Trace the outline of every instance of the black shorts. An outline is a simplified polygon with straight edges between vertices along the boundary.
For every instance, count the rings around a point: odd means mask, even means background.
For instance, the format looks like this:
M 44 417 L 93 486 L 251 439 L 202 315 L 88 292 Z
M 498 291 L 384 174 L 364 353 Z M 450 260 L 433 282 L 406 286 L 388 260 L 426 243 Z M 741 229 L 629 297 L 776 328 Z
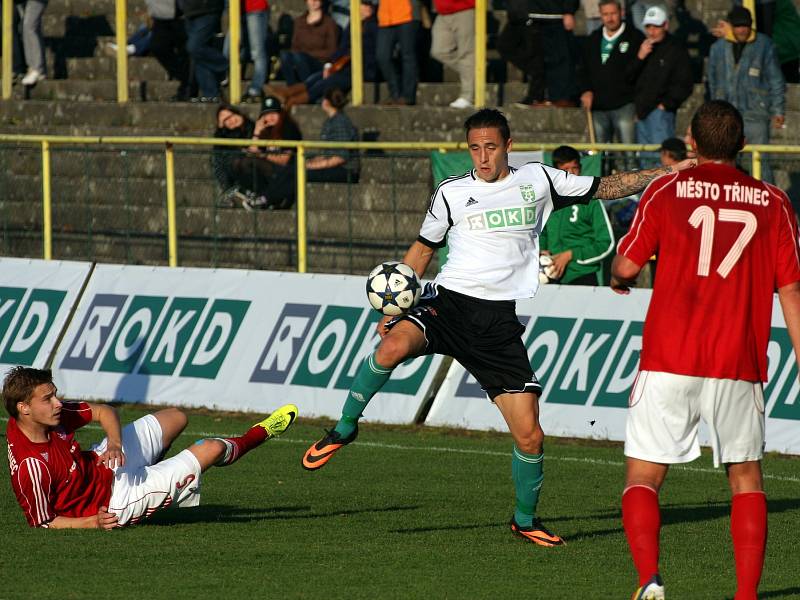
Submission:
M 440 354 L 452 356 L 473 375 L 492 401 L 499 394 L 530 392 L 540 395 L 542 389 L 532 370 L 525 346 L 521 337 L 525 329 L 516 316 L 514 301 L 493 301 L 475 298 L 428 283 L 418 305 L 408 313 L 397 317 L 386 325 L 390 328 L 400 320 L 407 320 L 419 327 L 425 336 L 426 344 L 425 354 Z

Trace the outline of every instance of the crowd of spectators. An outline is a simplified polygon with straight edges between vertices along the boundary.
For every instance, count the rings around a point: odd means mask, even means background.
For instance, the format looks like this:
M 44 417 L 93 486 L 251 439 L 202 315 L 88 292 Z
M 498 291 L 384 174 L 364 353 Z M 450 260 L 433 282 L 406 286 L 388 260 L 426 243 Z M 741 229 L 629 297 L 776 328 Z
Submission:
M 687 10 L 679 0 L 503 0 L 507 20 L 498 32 L 490 27 L 489 46 L 497 49 L 503 62 L 492 65 L 490 79 L 501 80 L 506 76 L 500 63 L 514 65 L 528 84 L 518 106 L 582 107 L 593 112 L 598 141 L 658 142 L 674 134 L 674 114 L 690 93 L 695 79 L 688 52 L 687 31 L 674 30 Z M 459 92 L 449 106 L 467 109 L 474 105 L 475 37 L 475 0 L 362 0 L 364 79 L 368 82 L 386 81 L 389 93 L 384 104 L 415 105 L 420 73 L 435 77 L 431 62 L 448 67 L 459 80 Z M 241 4 L 241 59 L 253 63 L 243 101 L 260 102 L 270 78 L 284 82 L 288 90 L 271 91 L 289 107 L 295 103 L 320 102 L 327 88 L 349 89 L 350 11 L 349 0 L 306 0 L 306 11 L 292 20 L 282 14 L 277 32 L 272 29 L 269 0 L 238 0 Z M 219 103 L 227 83 L 230 39 L 220 34 L 229 0 L 146 0 L 149 23 L 129 40 L 127 51 L 133 55 L 153 55 L 178 85 L 172 100 Z M 731 14 L 737 23 L 708 24 L 719 40 L 709 58 L 708 82 L 711 95 L 744 102 L 752 83 L 747 69 L 759 70 L 759 89 L 769 86 L 767 111 L 779 109 L 773 100 L 778 71 L 788 82 L 800 81 L 800 17 L 792 0 L 756 1 L 758 34 L 752 29 L 752 18 L 740 4 Z M 48 76 L 41 25 L 47 0 L 15 0 L 15 70 L 22 84 L 31 86 Z M 763 118 L 751 119 L 750 132 L 762 140 L 769 140 L 769 131 L 763 132 Z M 583 12 L 583 26 L 578 36 L 576 14 Z M 723 51 L 728 45 L 736 48 L 733 54 Z

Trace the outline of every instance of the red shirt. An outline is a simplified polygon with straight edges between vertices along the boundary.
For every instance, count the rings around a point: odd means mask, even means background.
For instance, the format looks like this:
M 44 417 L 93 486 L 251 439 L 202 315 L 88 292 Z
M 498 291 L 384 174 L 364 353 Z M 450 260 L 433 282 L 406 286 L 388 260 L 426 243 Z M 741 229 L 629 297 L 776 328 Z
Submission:
M 796 217 L 788 197 L 777 187 L 756 180 L 730 166 L 714 163 L 704 163 L 696 168 L 661 177 L 651 183 L 643 195 L 629 232 L 619 241 L 618 252 L 641 266 L 656 252 L 658 259 L 654 288 L 644 327 L 640 369 L 704 377 L 752 381 L 767 381 L 767 346 L 769 341 L 774 290 L 800 280 L 800 255 Z
M 267 0 L 244 0 L 245 13 L 258 12 L 265 11 L 269 9 L 269 4 Z
M 96 515 L 100 506 L 107 506 L 110 499 L 114 472 L 103 465 L 97 465 L 97 454 L 91 451 L 81 451 L 79 444 L 74 438 L 74 431 L 91 421 L 92 411 L 87 403 L 64 402 L 61 411 L 61 424 L 49 432 L 49 441 L 41 443 L 31 442 L 19 428 L 15 418 L 10 418 L 7 427 L 8 456 L 12 486 L 30 526 L 45 526 L 57 516 L 72 517 L 82 517 Z

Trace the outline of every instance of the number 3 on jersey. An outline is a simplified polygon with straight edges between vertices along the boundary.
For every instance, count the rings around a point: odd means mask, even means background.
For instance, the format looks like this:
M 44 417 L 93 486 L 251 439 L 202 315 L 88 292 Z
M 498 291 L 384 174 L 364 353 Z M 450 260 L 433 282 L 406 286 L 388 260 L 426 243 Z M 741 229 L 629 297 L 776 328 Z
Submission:
M 748 211 L 733 209 L 718 209 L 718 218 L 719 222 L 741 223 L 743 227 L 739 235 L 716 270 L 722 278 L 726 278 L 741 257 L 744 250 L 754 235 L 757 229 L 757 220 L 754 214 Z M 708 277 L 710 271 L 715 227 L 717 218 L 714 209 L 708 206 L 699 206 L 694 210 L 689 219 L 689 223 L 695 228 L 701 228 L 701 238 L 697 272 L 698 276 Z

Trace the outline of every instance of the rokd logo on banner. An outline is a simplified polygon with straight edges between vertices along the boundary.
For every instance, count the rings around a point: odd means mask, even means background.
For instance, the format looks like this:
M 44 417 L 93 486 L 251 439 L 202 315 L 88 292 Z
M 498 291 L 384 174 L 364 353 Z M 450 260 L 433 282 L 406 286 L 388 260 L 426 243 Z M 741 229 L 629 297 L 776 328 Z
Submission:
M 283 309 L 250 378 L 251 382 L 298 385 L 321 388 L 348 389 L 362 363 L 377 346 L 380 339 L 374 327 L 382 315 L 367 308 L 367 317 L 362 318 L 366 309 L 344 306 L 327 306 L 287 303 Z M 404 362 L 396 370 L 382 391 L 413 395 L 418 393 L 432 362 L 432 355 Z
M 209 299 L 154 296 L 132 296 L 117 294 L 96 294 L 60 365 L 64 369 L 120 373 L 132 373 L 203 378 L 212 379 L 216 378 L 250 305 L 250 301 L 218 299 L 210 303 Z M 179 364 L 183 364 L 179 372 L 175 373 Z
M 601 319 L 583 319 L 543 316 L 536 318 L 525 338 L 532 367 L 543 385 L 543 401 L 547 403 L 627 408 L 629 393 L 637 374 L 642 343 L 643 322 Z M 768 380 L 764 390 L 771 418 L 800 420 L 800 402 L 797 402 L 798 391 L 796 363 L 788 334 L 785 328 L 772 328 L 768 352 L 769 363 Z M 484 397 L 484 393 L 471 374 L 464 372 L 455 395 L 465 397 Z M 519 317 L 525 323 L 525 317 Z
M 8 364 L 32 365 L 48 336 L 58 313 L 66 296 L 66 291 L 36 288 L 31 290 L 23 305 L 23 299 L 27 291 L 27 288 L 9 287 L 0 287 L 0 341 L 5 339 L 13 322 L 15 324 L 0 356 L 0 362 Z

